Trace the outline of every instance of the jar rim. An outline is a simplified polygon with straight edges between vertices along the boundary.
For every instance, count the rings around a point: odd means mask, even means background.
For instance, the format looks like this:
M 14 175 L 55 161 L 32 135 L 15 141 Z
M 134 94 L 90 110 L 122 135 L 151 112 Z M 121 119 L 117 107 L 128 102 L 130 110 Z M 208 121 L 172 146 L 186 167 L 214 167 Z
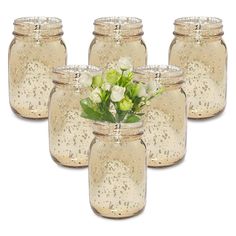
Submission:
M 135 36 L 139 37 L 143 35 L 142 24 L 142 20 L 136 17 L 115 16 L 113 17 L 103 17 L 95 19 L 94 23 L 95 29 L 93 33 L 96 36 L 108 36 L 115 39 L 119 41 L 122 37 L 123 38 Z
M 104 26 L 114 28 L 114 30 L 117 29 L 117 25 L 118 25 L 124 29 L 131 28 L 138 28 L 142 26 L 142 21 L 140 18 L 134 17 L 118 16 L 115 16 L 111 17 L 102 17 L 95 19 L 94 24 L 95 25 L 100 26 Z
M 189 36 L 199 41 L 201 38 L 220 37 L 224 34 L 222 21 L 220 18 L 214 17 L 200 17 L 195 16 L 191 17 L 185 17 L 179 18 L 174 21 L 175 28 L 174 35 L 177 36 Z
M 40 26 L 40 29 L 51 29 L 60 28 L 62 25 L 62 20 L 56 17 L 52 17 L 38 16 L 39 17 L 34 16 L 32 17 L 24 17 L 18 18 L 14 20 L 14 25 L 17 26 L 21 26 L 30 28 L 35 29 Z
M 149 81 L 154 79 L 162 85 L 174 85 L 181 84 L 184 82 L 183 75 L 183 70 L 180 68 L 176 66 L 172 65 L 146 65 L 148 66 L 144 66 L 135 68 L 134 73 L 136 78 L 134 79 L 140 82 L 149 82 Z
M 99 75 L 97 74 L 102 74 L 102 70 L 101 68 L 90 65 L 68 65 L 64 66 L 52 68 L 54 69 L 52 71 L 55 76 L 53 79 L 54 84 L 55 83 L 64 84 L 74 84 L 75 82 L 78 83 L 79 81 L 79 79 L 83 73 L 88 73 L 92 76 Z
M 14 30 L 13 35 L 18 36 L 29 36 L 36 40 L 53 37 L 61 36 L 63 35 L 62 26 L 62 20 L 58 18 L 54 17 L 47 17 L 41 16 L 37 17 L 33 16 L 35 17 L 23 17 L 15 19 L 13 25 L 14 23 Z
M 97 121 L 93 123 L 94 135 L 101 136 L 106 136 L 111 137 L 122 136 L 126 137 L 131 136 L 141 136 L 143 133 L 143 121 L 140 121 L 132 123 L 117 123 L 103 122 Z
M 109 127 L 117 129 L 124 129 L 141 128 L 143 126 L 143 122 L 141 121 L 130 123 L 122 123 L 124 122 L 119 123 L 115 123 L 107 122 L 95 121 L 93 124 L 98 127 Z
M 201 27 L 201 29 L 217 28 L 222 27 L 222 21 L 220 18 L 214 17 L 197 16 L 193 16 L 191 17 L 185 17 L 177 18 L 174 22 L 175 25 L 183 26 L 187 26 L 191 27 L 195 30 L 197 30 L 197 26 Z

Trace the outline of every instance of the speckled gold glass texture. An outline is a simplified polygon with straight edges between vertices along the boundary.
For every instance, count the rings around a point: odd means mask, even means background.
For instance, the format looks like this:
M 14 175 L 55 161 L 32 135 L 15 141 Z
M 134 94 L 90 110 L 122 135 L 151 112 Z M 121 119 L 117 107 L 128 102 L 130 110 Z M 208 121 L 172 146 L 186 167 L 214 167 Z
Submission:
M 94 125 L 94 130 L 95 138 L 91 144 L 89 164 L 89 189 L 90 203 L 93 210 L 99 215 L 110 218 L 124 218 L 133 216 L 139 213 L 144 209 L 146 200 L 146 157 L 145 146 L 141 139 L 142 133 L 142 123 L 122 124 L 118 124 L 98 123 Z
M 185 18 L 180 18 L 175 21 L 175 29 L 174 33 L 175 37 L 170 46 L 169 57 L 169 63 L 180 67 L 184 70 L 186 83 L 185 84 L 184 89 L 186 93 L 188 102 L 188 117 L 196 119 L 206 118 L 214 116 L 221 112 L 224 108 L 226 103 L 227 62 L 227 51 L 226 46 L 222 38 L 223 34 L 223 29 L 222 22 L 219 18 L 203 17 L 189 17 Z
M 147 158 L 149 167 L 160 167 L 173 165 L 181 160 L 185 156 L 186 148 L 186 127 L 187 115 L 186 96 L 182 88 L 183 84 L 183 74 L 182 70 L 174 66 L 153 66 L 149 66 L 137 68 L 135 72 L 135 79 L 144 83 L 144 84 L 149 82 L 154 81 L 161 86 L 165 90 L 159 95 L 150 100 L 150 105 L 146 106 L 143 111 L 145 113 L 143 117 L 145 121 L 143 139 L 147 149 Z
M 21 116 L 26 118 L 37 119 L 48 118 L 48 102 L 50 93 L 53 87 L 52 76 L 52 68 L 58 66 L 62 66 L 66 64 L 66 60 L 67 54 L 65 45 L 61 38 L 63 34 L 61 20 L 57 18 L 39 17 L 32 17 L 28 18 L 19 18 L 14 21 L 14 30 L 13 35 L 15 36 L 10 45 L 9 52 L 9 93 L 10 105 L 14 112 Z
M 106 68 L 116 63 L 122 57 L 129 57 L 131 60 L 134 67 L 146 65 L 147 61 L 147 51 L 146 46 L 142 38 L 143 33 L 142 26 L 142 20 L 137 18 L 129 17 L 106 17 L 102 18 L 97 18 L 94 22 L 95 29 L 93 33 L 95 37 L 91 43 L 89 50 L 89 64 L 104 68 Z
M 51 93 L 49 107 L 49 143 L 51 156 L 58 164 L 70 167 L 80 167 L 88 165 L 88 153 L 90 144 L 94 136 L 93 135 L 92 125 L 90 121 L 81 117 L 81 111 L 80 100 L 88 96 L 88 89 L 81 86 L 80 82 L 80 78 L 83 73 L 88 73 L 91 75 L 97 75 L 102 73 L 100 69 L 90 66 L 67 66 L 63 67 L 55 68 L 53 74 L 53 81 L 55 85 Z

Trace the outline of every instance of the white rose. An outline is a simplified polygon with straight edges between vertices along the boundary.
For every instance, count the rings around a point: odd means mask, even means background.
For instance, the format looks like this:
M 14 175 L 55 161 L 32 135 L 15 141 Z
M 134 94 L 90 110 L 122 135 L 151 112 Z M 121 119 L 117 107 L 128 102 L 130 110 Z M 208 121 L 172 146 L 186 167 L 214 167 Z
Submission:
M 130 57 L 121 57 L 118 62 L 117 65 L 118 68 L 124 71 L 128 71 L 127 70 L 131 71 L 133 68 L 132 61 Z
M 146 89 L 144 85 L 141 84 L 140 87 L 138 94 L 138 97 L 146 97 L 147 95 Z
M 92 84 L 92 76 L 90 74 L 86 73 L 82 73 L 79 78 L 79 83 L 80 83 L 82 87 L 90 87 Z
M 104 84 L 103 82 L 101 89 L 102 87 L 102 90 L 106 91 L 110 91 L 111 87 L 111 84 L 107 82 L 105 82 Z
M 99 88 L 95 88 L 91 93 L 89 97 L 94 103 L 100 103 L 101 101 L 101 95 L 100 97 L 101 93 L 101 90 Z
M 124 98 L 125 88 L 115 85 L 116 86 L 112 87 L 111 94 L 111 100 L 114 102 L 118 102 L 122 100 Z
M 147 85 L 147 90 L 148 94 L 152 96 L 155 95 L 155 94 L 159 88 L 160 87 L 159 82 L 158 84 L 156 80 L 154 80 L 150 81 Z

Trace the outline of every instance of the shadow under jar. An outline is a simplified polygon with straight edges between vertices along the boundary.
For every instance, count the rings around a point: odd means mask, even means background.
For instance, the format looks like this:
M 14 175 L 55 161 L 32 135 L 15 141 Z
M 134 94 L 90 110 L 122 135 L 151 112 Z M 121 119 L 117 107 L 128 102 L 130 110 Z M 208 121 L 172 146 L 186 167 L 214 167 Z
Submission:
M 226 102 L 227 70 L 227 51 L 226 46 L 222 38 L 223 34 L 223 29 L 222 20 L 210 17 L 188 17 L 175 20 L 175 29 L 174 33 L 175 37 L 170 46 L 169 57 L 169 63 L 178 66 L 184 70 L 185 76 L 185 84 L 184 89 L 186 93 L 188 102 L 188 117 L 196 119 L 212 117 L 218 114 L 224 109 Z
M 81 111 L 80 100 L 87 97 L 88 89 L 81 85 L 81 79 L 84 82 L 89 79 L 88 76 L 98 75 L 102 73 L 100 69 L 90 66 L 67 66 L 54 69 L 53 81 L 55 85 L 52 91 L 49 106 L 49 143 L 51 156 L 60 165 L 71 167 L 80 167 L 88 165 L 88 153 L 90 144 L 93 139 L 93 132 L 91 124 L 88 120 L 81 117 Z
M 144 130 L 143 139 L 147 149 L 147 158 L 149 167 L 161 167 L 173 165 L 181 160 L 185 156 L 186 148 L 187 110 L 185 93 L 182 88 L 183 84 L 183 74 L 182 70 L 174 66 L 158 66 L 149 66 L 137 68 L 135 71 L 135 80 L 144 83 L 146 86 L 151 83 L 154 83 L 154 87 L 162 86 L 163 91 L 161 94 L 155 97 L 150 100 L 150 105 L 146 106 L 143 111 L 145 113 L 143 117 L 144 121 Z
M 129 17 L 105 17 L 103 18 L 97 18 L 94 22 L 95 29 L 93 33 L 95 37 L 91 43 L 89 50 L 89 64 L 105 68 L 112 66 L 118 62 L 120 58 L 129 58 L 131 61 L 134 67 L 142 66 L 146 65 L 147 61 L 147 51 L 146 46 L 142 38 L 143 32 L 142 27 L 142 20 L 137 18 Z
M 113 218 L 127 218 L 138 214 L 144 209 L 146 200 L 146 157 L 145 146 L 141 138 L 143 132 L 141 123 L 120 124 L 100 123 L 95 123 L 94 128 L 94 132 L 95 138 L 92 143 L 90 148 L 89 169 L 89 187 L 90 203 L 93 210 L 98 214 L 104 217 Z
M 9 97 L 12 110 L 19 115 L 26 118 L 37 119 L 48 118 L 48 102 L 50 93 L 53 87 L 52 76 L 52 68 L 65 65 L 67 56 L 65 45 L 61 38 L 63 34 L 61 20 L 57 18 L 45 17 L 29 17 L 25 18 L 19 18 L 14 21 L 14 38 L 10 45 L 9 52 Z

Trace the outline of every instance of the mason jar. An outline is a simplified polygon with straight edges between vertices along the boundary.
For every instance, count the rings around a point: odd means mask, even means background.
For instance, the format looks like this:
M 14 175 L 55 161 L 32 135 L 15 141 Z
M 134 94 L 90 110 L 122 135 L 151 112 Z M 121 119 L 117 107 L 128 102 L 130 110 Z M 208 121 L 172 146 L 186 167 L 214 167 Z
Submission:
M 184 90 L 182 89 L 184 82 L 182 70 L 177 67 L 169 65 L 167 66 L 155 66 L 149 66 L 137 68 L 135 71 L 135 80 L 141 82 L 147 86 L 151 85 L 163 91 L 157 96 L 152 98 L 143 110 L 144 115 L 143 118 L 145 122 L 144 129 L 143 139 L 147 149 L 147 158 L 149 167 L 161 167 L 173 165 L 184 158 L 186 150 L 186 131 L 187 115 L 186 96 Z
M 49 105 L 49 146 L 51 155 L 54 161 L 61 165 L 71 167 L 80 167 L 88 165 L 88 153 L 90 144 L 93 138 L 93 132 L 91 124 L 88 120 L 81 117 L 81 111 L 80 100 L 87 97 L 89 90 L 90 89 L 83 86 L 82 82 L 84 83 L 89 79 L 88 76 L 93 76 L 101 74 L 101 70 L 95 67 L 89 66 L 67 66 L 63 67 L 55 68 L 53 72 L 53 77 L 54 87 L 51 93 Z
M 62 22 L 59 18 L 45 17 L 27 17 L 25 18 L 19 18 L 14 21 L 14 38 L 10 45 L 9 52 L 9 93 L 10 105 L 13 111 L 22 117 L 34 119 L 48 118 L 48 103 L 50 92 L 53 87 L 52 76 L 52 67 L 61 66 L 65 65 L 67 56 L 65 44 L 62 39 L 63 32 L 62 29 Z
M 108 67 L 113 66 L 118 62 L 120 58 L 129 58 L 131 62 L 134 67 L 146 65 L 147 61 L 147 51 L 146 46 L 142 38 L 143 32 L 142 20 L 137 18 L 131 17 L 106 17 L 102 18 L 99 18 L 94 21 L 95 28 L 93 33 L 95 37 L 91 43 L 89 50 L 89 64 L 104 68 Z
M 143 133 L 141 123 L 117 124 L 107 123 L 96 123 L 94 126 L 94 133 L 95 137 L 90 147 L 89 170 L 89 189 L 90 203 L 93 210 L 99 215 L 110 218 L 124 218 L 133 216 L 141 212 L 145 208 L 146 194 L 146 159 L 145 146 L 141 138 Z
M 223 27 L 221 19 L 209 17 L 187 17 L 175 20 L 175 28 L 174 33 L 175 37 L 170 46 L 169 57 L 169 63 L 180 67 L 184 70 L 185 76 L 185 84 L 184 89 L 186 93 L 188 101 L 188 117 L 196 119 L 212 117 L 223 111 L 226 103 L 227 62 L 227 51 L 226 46 L 222 38 L 223 34 Z

